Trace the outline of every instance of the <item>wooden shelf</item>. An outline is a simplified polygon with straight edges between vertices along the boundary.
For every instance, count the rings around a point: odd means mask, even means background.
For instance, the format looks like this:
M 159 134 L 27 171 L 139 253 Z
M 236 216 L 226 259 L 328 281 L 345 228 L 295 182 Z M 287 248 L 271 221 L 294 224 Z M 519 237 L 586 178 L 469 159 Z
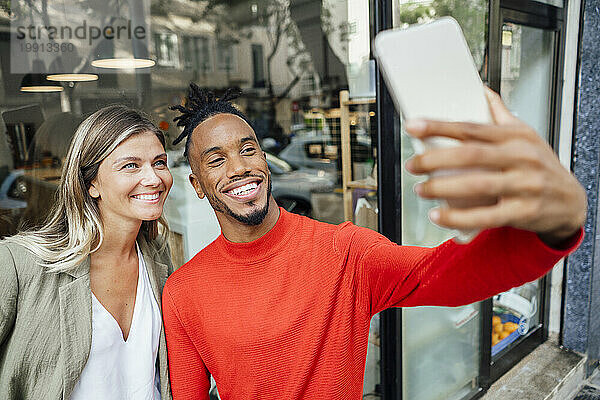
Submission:
M 366 98 L 362 99 L 358 99 L 342 101 L 341 104 L 344 106 L 357 105 L 372 104 L 376 103 L 376 99 L 372 98 Z
M 363 179 L 364 180 L 358 180 L 347 182 L 346 187 L 352 189 L 364 189 L 377 190 L 378 187 L 376 182 L 375 181 L 371 179 L 367 180 Z
M 359 180 L 352 180 L 352 167 L 350 127 L 352 123 L 352 114 L 350 111 L 350 105 L 358 105 L 373 104 L 376 100 L 373 98 L 356 99 L 350 100 L 348 91 L 345 90 L 340 92 L 340 129 L 341 147 L 342 169 L 342 187 L 344 211 L 344 218 L 349 221 L 353 221 L 354 209 L 353 211 L 352 190 L 359 189 L 377 190 L 377 181 L 372 178 L 367 178 Z

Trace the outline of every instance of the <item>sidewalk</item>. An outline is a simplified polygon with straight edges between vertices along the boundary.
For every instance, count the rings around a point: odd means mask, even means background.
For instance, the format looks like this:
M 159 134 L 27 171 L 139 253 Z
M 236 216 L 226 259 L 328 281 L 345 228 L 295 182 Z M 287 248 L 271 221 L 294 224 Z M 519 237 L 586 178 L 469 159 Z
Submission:
M 504 400 L 508 399 L 531 400 L 567 400 L 572 398 L 584 381 L 585 373 L 585 358 L 578 354 L 564 349 L 549 340 L 541 345 L 525 357 L 519 363 L 492 385 L 488 391 L 481 399 L 486 400 Z M 576 399 L 581 400 L 588 398 Z
M 571 400 L 600 400 L 600 370 L 597 368 L 590 378 L 583 383 L 581 389 L 577 393 Z
M 586 358 L 578 354 L 559 347 L 554 341 L 550 340 L 541 345 L 528 355 L 490 387 L 488 391 L 480 400 L 506 400 L 507 398 L 523 400 L 600 400 L 600 368 L 597 368 L 589 378 L 585 379 Z

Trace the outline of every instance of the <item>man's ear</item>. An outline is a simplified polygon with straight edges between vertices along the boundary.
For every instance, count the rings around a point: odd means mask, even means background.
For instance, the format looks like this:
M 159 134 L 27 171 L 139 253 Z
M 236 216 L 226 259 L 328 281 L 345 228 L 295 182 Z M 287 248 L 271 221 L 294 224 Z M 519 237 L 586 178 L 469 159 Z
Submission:
M 91 183 L 89 188 L 88 191 L 89 194 L 92 198 L 96 199 L 100 198 L 100 194 L 96 187 L 95 189 L 94 183 Z
M 192 174 L 189 175 L 189 180 L 191 184 L 196 192 L 199 198 L 201 199 L 205 197 L 205 194 L 196 175 L 192 173 Z

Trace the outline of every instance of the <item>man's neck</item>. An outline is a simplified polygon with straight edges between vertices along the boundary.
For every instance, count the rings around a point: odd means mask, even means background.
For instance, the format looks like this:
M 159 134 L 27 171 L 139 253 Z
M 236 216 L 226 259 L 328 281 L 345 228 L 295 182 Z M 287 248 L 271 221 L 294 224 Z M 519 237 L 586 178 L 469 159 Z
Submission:
M 235 243 L 247 243 L 258 239 L 270 231 L 278 221 L 280 213 L 279 207 L 273 197 L 270 197 L 268 210 L 267 214 L 261 223 L 257 225 L 246 225 L 236 220 L 232 217 L 217 213 L 217 218 L 219 222 L 223 236 L 228 240 Z

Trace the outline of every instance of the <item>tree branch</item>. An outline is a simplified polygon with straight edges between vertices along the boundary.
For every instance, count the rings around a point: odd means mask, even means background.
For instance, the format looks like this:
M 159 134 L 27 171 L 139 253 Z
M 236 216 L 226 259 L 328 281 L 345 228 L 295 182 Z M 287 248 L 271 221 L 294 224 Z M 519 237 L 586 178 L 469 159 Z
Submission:
M 28 5 L 32 11 L 33 11 L 38 15 L 42 17 L 43 17 L 43 15 L 41 11 L 36 8 L 31 0 L 25 0 Z
M 282 99 L 284 99 L 293 88 L 299 81 L 304 73 L 298 73 L 294 78 L 288 85 L 281 94 L 276 97 L 275 104 L 279 103 Z

